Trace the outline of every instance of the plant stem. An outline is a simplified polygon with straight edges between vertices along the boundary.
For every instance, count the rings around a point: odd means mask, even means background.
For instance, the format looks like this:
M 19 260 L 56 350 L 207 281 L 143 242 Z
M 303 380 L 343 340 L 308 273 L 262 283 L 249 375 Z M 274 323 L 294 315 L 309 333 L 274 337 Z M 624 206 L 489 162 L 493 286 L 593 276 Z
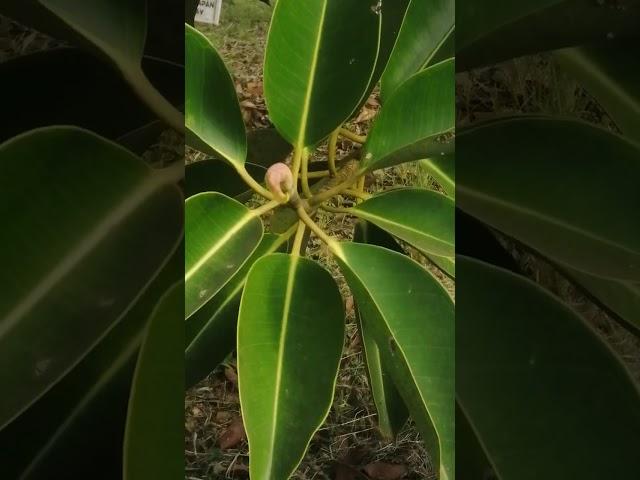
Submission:
M 331 172 L 328 170 L 322 170 L 324 171 L 320 171 L 308 172 L 307 177 L 310 179 L 314 179 L 327 177 L 331 175 Z
M 361 136 L 356 134 L 345 128 L 340 128 L 339 130 L 339 134 L 344 137 L 356 143 L 363 144 L 366 142 L 367 138 L 366 136 Z
M 327 204 L 323 204 L 319 205 L 320 209 L 333 213 L 346 214 L 348 214 L 352 213 L 348 209 L 341 207 L 334 207 Z
M 336 162 L 337 143 L 340 129 L 336 129 L 331 135 L 329 139 L 328 148 L 328 161 L 329 171 L 332 177 L 337 175 Z
M 303 255 L 302 249 L 302 245 L 305 232 L 307 227 L 305 223 L 301 220 L 299 220 L 298 223 L 295 237 L 293 246 L 291 252 L 294 255 Z
M 321 192 L 311 197 L 310 202 L 311 205 L 318 205 L 350 188 L 357 179 L 358 178 L 350 177 L 348 179 L 337 185 L 327 190 Z
M 293 184 L 296 188 L 298 180 L 301 166 L 304 147 L 301 148 L 295 147 L 294 152 L 292 163 Z
M 309 149 L 304 148 L 302 153 L 301 170 L 302 170 L 301 179 L 303 193 L 306 198 L 311 198 L 312 194 L 310 190 L 308 179 L 308 177 Z M 298 185 L 295 182 L 294 185 Z
M 282 204 L 278 201 L 276 200 L 272 200 L 267 203 L 260 206 L 255 209 L 251 210 L 252 214 L 257 217 L 261 216 L 281 205 Z
M 252 188 L 255 192 L 269 200 L 274 200 L 274 194 L 268 190 L 258 183 L 248 172 L 244 166 L 235 169 L 248 186 Z
M 184 135 L 186 131 L 184 115 L 169 102 L 152 84 L 139 65 L 131 66 L 121 66 L 121 70 L 135 92 L 157 116 L 163 120 L 172 128 Z
M 323 242 L 327 244 L 332 251 L 337 243 L 337 241 L 332 238 L 325 233 L 309 216 L 303 206 L 301 204 L 296 210 L 301 221 L 315 233 Z
M 370 194 L 364 192 L 357 189 L 346 189 L 341 193 L 343 194 L 353 196 L 361 200 L 367 200 L 372 197 L 371 196 Z

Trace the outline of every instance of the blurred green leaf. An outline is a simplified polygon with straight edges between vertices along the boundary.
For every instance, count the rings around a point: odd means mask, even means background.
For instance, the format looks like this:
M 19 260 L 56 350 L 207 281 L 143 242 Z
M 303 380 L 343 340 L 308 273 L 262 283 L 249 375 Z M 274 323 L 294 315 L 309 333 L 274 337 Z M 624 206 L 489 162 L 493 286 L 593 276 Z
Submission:
M 440 156 L 448 147 L 437 141 L 438 137 L 453 130 L 455 126 L 455 83 L 454 60 L 447 60 L 418 73 L 405 82 L 384 105 L 369 134 L 363 151 L 361 170 L 368 171 L 383 168 L 410 161 Z
M 141 67 L 147 33 L 147 6 L 145 0 L 95 0 L 91 2 L 78 2 L 74 0 L 39 0 L 39 2 L 64 22 L 80 36 L 114 63 L 135 91 L 159 117 L 167 121 L 170 126 L 180 132 L 184 130 L 184 116 L 168 102 L 149 81 Z
M 631 0 L 626 2 L 583 0 L 525 0 L 518 2 L 503 0 L 479 0 L 472 2 L 458 2 L 456 12 L 458 27 L 456 42 L 456 64 L 459 71 L 497 63 L 512 58 L 561 48 L 609 41 L 614 38 L 636 43 L 640 33 L 638 26 L 640 19 L 640 0 Z
M 327 416 L 332 402 L 342 350 L 344 333 L 344 311 L 338 287 L 329 273 L 312 260 L 285 254 L 271 254 L 257 261 L 251 269 L 242 296 L 238 328 L 238 370 L 240 397 L 245 428 L 248 436 L 250 452 L 250 477 L 268 480 L 288 479 L 302 459 L 312 437 Z
M 213 192 L 204 192 L 188 198 L 185 203 L 185 230 L 186 234 L 185 261 L 185 320 L 194 313 L 212 298 L 242 266 L 261 241 L 263 234 L 263 225 L 259 216 L 240 203 L 221 194 Z
M 354 243 L 341 243 L 335 248 L 338 261 L 356 300 L 366 327 L 370 329 L 377 343 L 383 364 L 389 371 L 408 408 L 420 432 L 441 479 L 455 479 L 454 450 L 454 395 L 454 305 L 449 295 L 439 282 L 425 269 L 404 255 L 376 246 Z
M 640 63 L 637 59 L 637 49 L 627 42 L 619 42 L 600 46 L 581 47 L 564 49 L 554 52 L 554 56 L 569 73 L 574 75 L 586 90 L 597 99 L 620 128 L 624 135 L 628 136 L 636 141 L 640 142 L 640 71 Z
M 205 36 L 189 25 L 185 25 L 185 39 L 186 59 L 188 66 L 185 79 L 185 123 L 187 130 L 187 143 L 194 148 L 210 155 L 226 160 L 236 169 L 243 167 L 247 156 L 247 141 L 245 128 L 233 81 L 222 59 L 215 48 Z
M 168 264 L 127 314 L 75 368 L 25 412 L 0 431 L 0 451 L 12 453 L 10 457 L 3 457 L 2 472 L 6 478 L 19 478 L 23 480 L 45 480 L 56 478 L 80 477 L 97 464 L 103 465 L 94 477 L 102 479 L 120 477 L 122 470 L 122 443 L 131 383 L 138 351 L 149 316 L 165 292 L 180 277 L 183 270 L 183 250 L 178 248 Z M 92 431 L 92 442 L 86 442 L 86 431 Z
M 12 280 L 4 285 L 4 293 L 0 301 L 0 362 L 13 368 L 0 370 L 0 382 L 11 395 L 6 395 L 0 406 L 0 428 L 27 408 L 73 368 L 129 310 L 160 270 L 178 244 L 182 234 L 182 196 L 176 186 L 181 169 L 152 170 L 140 159 L 118 146 L 88 132 L 70 127 L 52 127 L 29 132 L 0 145 L 0 216 L 6 221 L 0 232 L 1 251 L 0 260 L 6 276 Z
M 524 117 L 497 121 L 469 128 L 458 134 L 456 141 L 457 148 L 464 152 L 473 152 L 458 157 L 457 206 L 497 229 L 525 243 L 553 260 L 581 271 L 599 276 L 633 281 L 640 279 L 640 223 L 632 221 L 640 210 L 640 190 L 636 181 L 640 176 L 640 146 L 602 129 L 577 121 L 535 117 Z
M 383 438 L 389 441 L 394 439 L 408 420 L 409 412 L 389 373 L 389 369 L 383 365 L 378 346 L 372 333 L 367 326 L 367 321 L 362 318 L 362 314 L 356 303 L 356 314 L 363 343 L 369 382 L 377 413 L 378 427 Z M 399 245 L 391 235 L 373 224 L 365 221 L 360 221 L 356 224 L 354 235 L 355 242 L 381 246 L 398 252 L 403 253 Z
M 180 281 L 162 298 L 150 318 L 141 347 L 132 384 L 124 441 L 123 479 L 127 480 L 150 479 L 179 479 L 184 473 L 184 438 L 183 434 L 184 422 L 183 406 L 184 396 L 183 338 L 184 334 L 182 314 L 184 299 L 184 286 Z
M 453 257 L 455 249 L 455 205 L 452 199 L 440 193 L 430 190 L 415 188 L 399 188 L 380 193 L 355 206 L 351 210 L 355 215 L 373 223 L 414 246 L 425 253 L 430 253 L 438 256 Z
M 381 79 L 381 97 L 385 102 L 408 79 L 430 63 L 439 50 L 453 34 L 455 22 L 455 0 L 411 0 L 390 58 Z
M 607 478 L 628 478 L 628 474 L 640 468 L 637 446 L 640 442 L 640 393 L 629 373 L 605 342 L 573 311 L 535 283 L 509 272 L 466 257 L 458 257 L 457 262 L 462 271 L 457 283 L 457 293 L 465 300 L 459 303 L 456 319 L 456 398 L 500 480 L 515 478 L 523 480 L 578 478 L 588 480 Z M 458 473 L 473 479 L 465 469 Z
M 264 84 L 265 96 L 271 120 L 283 136 L 298 149 L 315 145 L 346 121 L 364 96 L 375 67 L 380 33 L 380 16 L 374 12 L 369 3 L 356 0 L 309 0 L 302 2 L 295 0 L 281 0 L 275 7 L 268 37 L 265 61 Z

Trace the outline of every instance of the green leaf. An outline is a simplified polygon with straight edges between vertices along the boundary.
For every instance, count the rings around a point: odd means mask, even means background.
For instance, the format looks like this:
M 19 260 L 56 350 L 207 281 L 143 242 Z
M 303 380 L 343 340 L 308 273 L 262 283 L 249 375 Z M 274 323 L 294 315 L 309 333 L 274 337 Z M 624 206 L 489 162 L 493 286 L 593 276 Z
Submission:
M 399 188 L 378 194 L 350 209 L 354 214 L 373 223 L 414 246 L 424 252 L 447 257 L 453 256 L 455 249 L 455 205 L 452 199 L 440 193 L 430 190 L 414 188 Z
M 584 0 L 525 0 L 518 2 L 499 0 L 481 0 L 473 2 L 458 2 L 456 12 L 458 27 L 456 42 L 456 62 L 458 69 L 466 70 L 485 65 L 493 64 L 512 58 L 561 48 L 602 42 L 611 37 L 633 42 L 637 41 L 640 16 L 640 3 L 635 0 L 619 5 L 615 2 Z
M 182 197 L 176 185 L 181 169 L 153 171 L 140 159 L 114 144 L 83 130 L 67 127 L 50 127 L 25 134 L 0 145 L 0 215 L 5 222 L 0 232 L 0 241 L 3 246 L 0 259 L 5 275 L 12 280 L 4 283 L 4 292 L 0 301 L 0 363 L 13 366 L 0 372 L 0 383 L 8 394 L 0 407 L 0 428 L 38 399 L 83 358 L 87 353 L 127 312 L 146 288 L 178 245 L 182 232 Z
M 238 369 L 240 397 L 244 423 L 249 442 L 251 477 L 267 480 L 287 479 L 301 461 L 312 437 L 327 416 L 332 403 L 344 338 L 344 311 L 337 285 L 329 273 L 316 263 L 308 259 L 284 254 L 271 254 L 257 261 L 251 269 L 243 292 L 238 323 Z
M 468 129 L 458 135 L 455 146 L 464 154 L 458 156 L 457 205 L 470 214 L 525 243 L 551 259 L 586 273 L 625 280 L 638 280 L 640 276 L 640 223 L 631 221 L 640 209 L 640 192 L 636 183 L 640 175 L 640 147 L 625 139 L 601 129 L 578 121 L 526 117 L 502 120 Z
M 554 52 L 554 56 L 569 73 L 574 75 L 586 90 L 597 99 L 599 104 L 603 106 L 624 134 L 640 142 L 640 91 L 640 66 L 637 61 L 637 51 L 633 46 L 627 43 L 618 42 L 612 45 L 571 48 L 564 49 Z
M 185 201 L 185 235 L 186 239 L 185 258 L 185 319 L 189 317 L 211 299 L 242 266 L 261 241 L 263 234 L 263 225 L 259 216 L 240 203 L 221 194 L 213 192 L 204 192 L 189 198 Z
M 453 130 L 455 126 L 455 101 L 454 60 L 448 60 L 431 67 L 415 75 L 405 82 L 385 104 L 373 126 L 364 148 L 361 170 L 368 171 L 388 167 L 404 162 L 440 156 L 446 147 L 435 141 L 438 137 Z
M 457 399 L 500 479 L 538 480 L 541 474 L 548 480 L 623 478 L 640 467 L 637 446 L 640 442 L 640 392 L 627 371 L 612 351 L 578 315 L 536 284 L 512 273 L 466 257 L 457 257 L 462 271 L 457 284 L 457 294 L 463 301 L 459 302 L 456 320 L 456 393 Z
M 395 0 L 382 2 L 381 7 L 381 25 L 379 50 L 373 75 L 370 80 L 368 88 L 359 105 L 353 113 L 357 114 L 365 104 L 374 89 L 378 84 L 383 73 L 386 68 L 408 8 L 410 0 Z
M 435 179 L 449 197 L 455 198 L 455 155 L 444 155 L 438 157 L 422 160 L 419 163 L 419 168 L 424 177 L 429 176 Z
M 137 356 L 148 318 L 163 294 L 180 277 L 183 270 L 183 250 L 178 248 L 168 264 L 127 314 L 75 368 L 25 412 L 0 431 L 0 451 L 12 451 L 11 457 L 3 460 L 2 472 L 5 477 L 27 480 L 80 477 L 99 462 L 103 462 L 100 478 L 104 478 L 102 474 L 115 478 L 121 476 L 122 464 L 113 460 L 122 457 L 122 444 L 128 399 Z M 86 442 L 86 431 L 92 431 L 92 442 Z
M 272 122 L 284 137 L 298 149 L 316 144 L 345 122 L 360 102 L 369 84 L 376 62 L 380 32 L 380 16 L 373 11 L 369 2 L 357 0 L 281 0 L 275 7 L 267 42 L 264 78 L 265 97 Z
M 338 260 L 356 300 L 366 326 L 370 328 L 377 343 L 383 364 L 389 368 L 393 380 L 400 392 L 420 432 L 441 479 L 455 479 L 454 450 L 454 378 L 454 305 L 448 293 L 432 275 L 418 264 L 404 255 L 376 246 L 353 243 L 340 243 L 335 249 Z
M 453 34 L 455 22 L 455 2 L 451 0 L 411 0 L 390 58 L 381 80 L 381 97 L 386 100 L 408 79 L 431 62 L 438 51 Z
M 356 304 L 356 314 L 363 343 L 369 382 L 378 417 L 378 427 L 381 434 L 384 439 L 391 441 L 395 438 L 407 421 L 409 414 L 406 406 L 393 382 L 388 368 L 383 365 L 378 346 L 371 332 L 367 326 L 367 321 L 362 318 L 362 313 Z M 356 224 L 354 235 L 354 242 L 378 245 L 402 253 L 402 249 L 392 236 L 383 230 L 366 221 L 360 221 Z
M 205 192 L 217 192 L 236 199 L 240 201 L 246 200 L 251 197 L 253 191 L 235 169 L 227 163 L 217 159 L 209 159 L 195 162 L 185 166 L 185 191 L 187 198 Z M 247 170 L 254 179 L 260 183 L 263 182 L 266 171 L 264 167 L 247 163 L 245 166 Z
M 237 169 L 243 168 L 247 155 L 247 141 L 245 128 L 233 81 L 222 59 L 210 41 L 201 33 L 189 25 L 185 25 L 185 42 L 187 67 L 185 79 L 185 123 L 187 130 L 187 144 L 210 155 L 224 159 Z
M 188 319 L 185 324 L 185 363 L 186 387 L 189 388 L 209 374 L 234 349 L 236 342 L 237 318 L 241 295 L 249 270 L 258 259 L 279 249 L 286 240 L 284 236 L 266 233 L 261 242 L 250 257 L 241 268 L 214 297 Z
M 184 117 L 155 88 L 146 77 L 141 65 L 147 32 L 147 15 L 146 0 L 95 0 L 91 2 L 78 2 L 74 0 L 40 0 L 38 1 L 63 21 L 80 36 L 112 61 L 137 93 L 157 115 L 164 119 L 179 132 L 184 130 Z
M 140 351 L 132 384 L 124 441 L 123 479 L 127 480 L 148 479 L 175 479 L 184 474 L 184 464 L 183 460 L 184 440 L 182 433 L 184 426 L 183 406 L 184 396 L 183 338 L 184 332 L 181 314 L 184 300 L 184 288 L 181 281 L 164 296 L 151 316 Z

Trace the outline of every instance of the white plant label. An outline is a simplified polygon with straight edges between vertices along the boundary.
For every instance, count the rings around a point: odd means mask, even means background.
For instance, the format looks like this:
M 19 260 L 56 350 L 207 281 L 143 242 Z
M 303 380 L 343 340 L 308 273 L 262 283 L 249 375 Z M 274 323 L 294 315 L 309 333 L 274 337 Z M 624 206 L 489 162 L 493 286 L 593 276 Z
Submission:
M 195 20 L 196 22 L 203 23 L 218 25 L 219 23 L 222 5 L 222 0 L 200 0 L 197 10 Z

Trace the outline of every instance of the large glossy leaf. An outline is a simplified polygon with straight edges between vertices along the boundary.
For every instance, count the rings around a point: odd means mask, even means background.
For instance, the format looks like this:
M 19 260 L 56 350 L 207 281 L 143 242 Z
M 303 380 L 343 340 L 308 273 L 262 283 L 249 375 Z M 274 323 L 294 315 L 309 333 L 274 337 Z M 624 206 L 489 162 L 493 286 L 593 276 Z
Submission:
M 359 104 L 369 84 L 376 62 L 380 31 L 380 16 L 371 7 L 370 3 L 357 0 L 281 0 L 275 7 L 267 42 L 264 79 L 265 96 L 271 119 L 278 130 L 290 143 L 299 149 L 316 144 L 342 124 Z
M 186 59 L 188 66 L 185 79 L 185 123 L 187 130 L 187 143 L 199 150 L 227 161 L 237 169 L 243 167 L 247 154 L 247 141 L 244 124 L 233 81 L 222 59 L 215 48 L 205 36 L 189 25 L 185 25 L 185 39 Z
M 95 472 L 95 478 L 108 480 L 122 476 L 122 447 L 129 395 L 137 354 L 149 316 L 166 290 L 181 277 L 183 269 L 183 249 L 178 249 L 169 263 L 132 309 L 78 365 L 30 408 L 0 432 L 0 451 L 11 452 L 11 456 L 3 456 L 2 471 L 4 477 L 26 480 L 44 480 L 52 478 L 80 477 L 98 464 L 102 466 L 99 472 Z M 92 431 L 92 442 L 86 442 L 86 431 Z
M 285 254 L 272 254 L 257 261 L 250 271 L 242 297 L 238 328 L 238 368 L 240 397 L 244 422 L 249 442 L 251 477 L 267 480 L 288 479 L 301 460 L 313 435 L 327 416 L 332 402 L 344 337 L 344 314 L 342 302 L 336 283 L 328 272 L 311 260 Z
M 455 101 L 454 60 L 447 60 L 431 67 L 415 75 L 405 82 L 386 103 L 374 124 L 365 145 L 361 169 L 367 171 L 383 168 L 404 162 L 428 158 L 441 155 L 445 147 L 436 141 L 439 136 L 453 130 L 455 126 Z
M 554 56 L 567 71 L 576 76 L 579 82 L 594 96 L 616 123 L 624 134 L 640 142 L 640 83 L 640 62 L 638 62 L 637 49 L 627 42 L 617 42 L 601 46 L 581 47 L 564 49 L 554 52 Z
M 640 223 L 632 221 L 640 208 L 640 191 L 637 187 L 637 180 L 640 176 L 640 147 L 625 139 L 601 129 L 576 121 L 525 117 L 498 121 L 471 128 L 458 135 L 456 145 L 462 154 L 458 155 L 457 204 L 470 214 L 525 243 L 554 260 L 584 272 L 606 277 L 630 280 L 640 280 Z
M 483 0 L 471 2 L 459 2 L 456 9 L 458 28 L 456 43 L 456 64 L 458 69 L 466 69 L 495 63 L 511 58 L 560 48 L 601 42 L 624 38 L 632 42 L 639 34 L 637 26 L 640 19 L 640 2 L 635 0 L 626 1 L 622 7 L 616 2 L 581 0 L 529 0 L 518 2 L 503 0 Z
M 3 87 L 0 91 L 0 101 L 4 117 L 12 119 L 0 125 L 0 142 L 26 131 L 50 125 L 72 125 L 84 128 L 112 140 L 116 140 L 153 121 L 155 117 L 145 104 L 138 99 L 117 71 L 90 54 L 78 49 L 60 48 L 22 56 L 0 64 L 0 75 Z M 146 58 L 143 63 L 145 72 L 166 98 L 178 107 L 183 103 L 184 91 L 184 70 L 175 65 L 155 59 Z M 151 141 L 156 142 L 165 124 L 161 123 Z
M 500 479 L 579 479 L 628 478 L 629 472 L 639 471 L 640 465 L 637 449 L 640 439 L 640 394 L 631 377 L 615 354 L 578 315 L 534 283 L 514 274 L 466 257 L 458 257 L 458 266 L 462 271 L 457 283 L 458 308 L 456 322 L 456 393 L 457 399 Z
M 454 305 L 448 293 L 432 275 L 417 263 L 403 255 L 380 247 L 355 243 L 340 243 L 335 249 L 338 260 L 356 300 L 366 326 L 370 328 L 376 340 L 383 363 L 389 370 L 420 432 L 441 479 L 455 479 L 454 430 Z
M 288 238 L 284 236 L 266 233 L 261 242 L 250 257 L 242 267 L 212 299 L 186 321 L 185 326 L 185 384 L 188 389 L 209 374 L 235 347 L 236 341 L 237 319 L 241 295 L 249 270 L 257 260 L 266 255 L 277 251 Z
M 185 320 L 211 299 L 240 268 L 259 243 L 263 234 L 263 226 L 260 217 L 240 203 L 221 194 L 213 192 L 206 192 L 188 198 L 185 203 Z
M 400 238 L 410 243 L 421 251 L 439 256 L 453 257 L 455 248 L 455 218 L 454 214 L 455 204 L 449 197 L 434 191 L 416 188 L 399 188 L 378 194 L 350 209 L 354 214 L 371 222 Z
M 129 309 L 160 269 L 177 245 L 182 233 L 182 197 L 175 185 L 181 170 L 153 171 L 138 158 L 118 146 L 85 131 L 66 127 L 53 127 L 31 132 L 0 145 L 0 214 L 5 222 L 0 234 L 4 292 L 0 301 L 0 362 L 13 368 L 0 370 L 0 382 L 8 393 L 0 404 L 0 428 L 40 397 L 81 359 Z
M 38 1 L 59 18 L 78 35 L 111 60 L 138 94 L 156 114 L 165 120 L 178 131 L 184 131 L 184 117 L 154 87 L 144 73 L 141 66 L 147 31 L 147 9 L 145 0 L 95 0 L 91 2 L 77 2 L 73 0 L 40 0 Z
M 356 313 L 364 348 L 365 357 L 369 379 L 369 383 L 376 408 L 378 417 L 378 427 L 382 437 L 389 441 L 394 439 L 407 421 L 409 413 L 405 404 L 391 377 L 389 369 L 384 366 L 381 358 L 379 348 L 366 320 L 363 320 L 361 311 L 356 305 Z M 402 253 L 401 248 L 392 236 L 375 225 L 365 221 L 359 221 L 355 228 L 354 235 L 355 242 L 377 245 Z
M 381 17 L 380 44 L 374 72 L 370 80 L 369 86 L 361 102 L 354 113 L 358 113 L 369 98 L 373 90 L 378 84 L 383 73 L 386 68 L 393 49 L 397 39 L 410 2 L 410 0 L 383 1 L 380 7 Z
M 131 389 L 124 441 L 123 480 L 149 479 L 175 479 L 184 474 L 184 464 L 183 460 L 184 440 L 182 433 L 184 425 L 183 409 L 184 395 L 183 340 L 184 333 L 182 315 L 184 299 L 184 288 L 181 281 L 173 287 L 161 300 L 151 316 L 140 350 Z
M 401 84 L 426 65 L 428 65 L 440 48 L 453 33 L 455 21 L 455 0 L 411 0 L 390 58 L 381 80 L 381 95 L 384 100 L 389 99 Z
M 420 170 L 423 176 L 430 176 L 435 179 L 449 197 L 455 198 L 455 155 L 443 155 L 438 157 L 422 160 L 419 163 Z

